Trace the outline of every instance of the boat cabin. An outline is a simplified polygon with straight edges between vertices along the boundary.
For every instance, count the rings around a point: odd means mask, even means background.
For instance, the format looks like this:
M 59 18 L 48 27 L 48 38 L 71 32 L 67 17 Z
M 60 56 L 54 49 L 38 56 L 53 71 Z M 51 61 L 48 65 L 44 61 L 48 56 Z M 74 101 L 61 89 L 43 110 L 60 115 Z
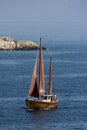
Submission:
M 52 102 L 52 101 L 56 100 L 56 95 L 41 95 L 41 100 Z

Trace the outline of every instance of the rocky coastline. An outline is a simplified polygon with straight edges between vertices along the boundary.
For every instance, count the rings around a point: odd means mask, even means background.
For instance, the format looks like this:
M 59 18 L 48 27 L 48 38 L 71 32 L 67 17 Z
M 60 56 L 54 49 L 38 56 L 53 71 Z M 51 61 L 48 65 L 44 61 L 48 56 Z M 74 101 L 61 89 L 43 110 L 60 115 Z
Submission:
M 16 41 L 9 37 L 0 37 L 0 50 L 35 50 L 39 49 L 39 44 L 36 43 L 32 41 L 26 40 L 24 40 Z M 46 48 L 45 47 L 41 47 L 45 50 Z

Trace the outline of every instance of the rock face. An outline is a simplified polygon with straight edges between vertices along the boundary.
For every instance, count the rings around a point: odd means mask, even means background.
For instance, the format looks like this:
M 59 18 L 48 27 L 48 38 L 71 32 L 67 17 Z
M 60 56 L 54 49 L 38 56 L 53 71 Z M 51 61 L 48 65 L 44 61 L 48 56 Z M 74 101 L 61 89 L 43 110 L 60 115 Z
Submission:
M 18 41 L 18 42 L 8 37 L 1 37 L 0 40 L 0 50 L 34 50 L 39 48 L 39 45 L 34 42 L 26 40 L 24 41 Z M 44 47 L 43 49 L 45 49 Z
M 0 50 L 15 50 L 17 46 L 16 42 L 12 39 L 8 37 L 4 37 L 0 38 Z
M 34 50 L 39 48 L 39 45 L 31 41 L 26 40 L 24 41 L 19 41 L 17 44 L 17 49 L 20 50 L 33 50 L 34 48 Z

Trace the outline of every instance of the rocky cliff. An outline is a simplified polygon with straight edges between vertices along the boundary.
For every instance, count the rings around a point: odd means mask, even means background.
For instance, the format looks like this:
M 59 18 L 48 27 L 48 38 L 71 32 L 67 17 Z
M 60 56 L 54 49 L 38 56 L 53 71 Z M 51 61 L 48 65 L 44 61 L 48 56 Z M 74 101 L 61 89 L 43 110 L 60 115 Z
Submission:
M 29 50 L 38 49 L 39 47 L 39 45 L 34 42 L 26 40 L 24 41 L 19 41 L 17 44 L 17 49 L 20 50 Z
M 12 39 L 8 37 L 1 37 L 0 40 L 0 50 L 14 50 L 18 47 L 17 46 L 16 42 Z
M 36 43 L 28 40 L 22 41 L 16 41 L 8 37 L 1 37 L 0 40 L 0 50 L 34 50 L 39 48 L 39 45 Z M 43 47 L 43 49 L 47 49 L 45 48 Z

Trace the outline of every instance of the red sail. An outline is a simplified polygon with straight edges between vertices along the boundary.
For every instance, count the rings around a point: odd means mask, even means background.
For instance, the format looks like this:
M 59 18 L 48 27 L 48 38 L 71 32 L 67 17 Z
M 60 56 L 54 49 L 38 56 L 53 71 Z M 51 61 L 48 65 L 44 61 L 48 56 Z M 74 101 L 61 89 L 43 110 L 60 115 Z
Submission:
M 34 69 L 31 82 L 29 93 L 30 96 L 38 97 L 39 96 L 39 92 L 37 86 L 36 76 L 37 68 L 37 58 L 36 56 L 36 61 L 34 67 Z
M 52 92 L 52 58 L 50 58 L 50 71 L 49 84 L 49 93 L 51 96 Z
M 41 38 L 40 39 L 40 58 L 39 56 L 40 60 L 39 71 L 39 94 L 41 94 L 45 93 L 45 89 L 44 76 L 44 69 L 43 58 L 42 51 Z
M 39 93 L 37 84 L 37 80 L 36 79 L 35 84 L 33 90 L 31 94 L 31 96 L 35 97 L 39 97 Z

